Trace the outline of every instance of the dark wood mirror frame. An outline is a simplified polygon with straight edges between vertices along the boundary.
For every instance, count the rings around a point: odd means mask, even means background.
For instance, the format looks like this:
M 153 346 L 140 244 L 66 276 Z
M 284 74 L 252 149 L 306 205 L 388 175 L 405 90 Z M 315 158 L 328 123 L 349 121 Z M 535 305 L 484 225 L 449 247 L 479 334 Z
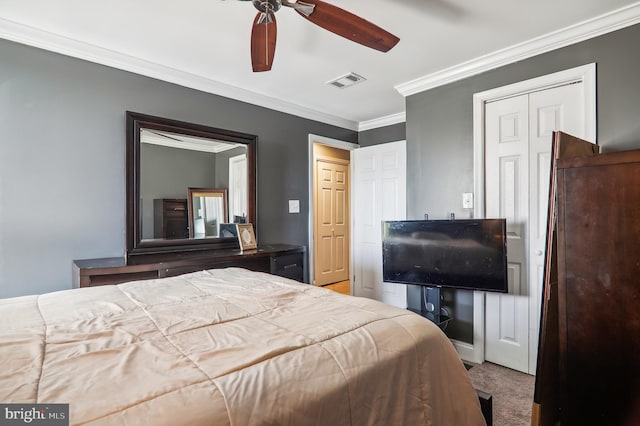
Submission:
M 133 264 L 137 260 L 144 261 L 148 259 L 161 260 L 167 258 L 202 253 L 202 251 L 239 248 L 237 238 L 196 239 L 142 240 L 142 234 L 140 216 L 141 210 L 140 201 L 140 129 L 148 129 L 169 132 L 242 144 L 247 146 L 247 175 L 248 208 L 247 221 L 257 225 L 256 192 L 256 154 L 257 136 L 238 132 L 127 111 L 126 116 L 126 250 L 128 262 Z

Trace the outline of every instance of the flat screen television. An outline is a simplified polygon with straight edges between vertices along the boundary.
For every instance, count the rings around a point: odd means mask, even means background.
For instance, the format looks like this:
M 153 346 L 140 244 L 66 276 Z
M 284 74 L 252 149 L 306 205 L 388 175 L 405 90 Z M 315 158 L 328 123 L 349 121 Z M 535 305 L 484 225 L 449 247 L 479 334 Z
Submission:
M 425 220 L 391 221 L 383 222 L 382 237 L 383 265 L 383 279 L 386 282 L 419 285 L 433 287 L 440 287 L 498 292 L 508 292 L 507 276 L 506 219 L 457 219 L 455 220 Z

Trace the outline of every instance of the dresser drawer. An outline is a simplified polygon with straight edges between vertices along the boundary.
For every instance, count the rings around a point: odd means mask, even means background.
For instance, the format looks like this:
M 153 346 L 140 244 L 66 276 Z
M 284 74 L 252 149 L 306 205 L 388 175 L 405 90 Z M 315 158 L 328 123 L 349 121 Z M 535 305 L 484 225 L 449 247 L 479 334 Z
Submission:
M 178 219 L 183 219 L 187 218 L 187 213 L 185 208 L 175 207 L 174 208 L 170 208 L 165 211 L 165 214 L 167 218 Z
M 273 255 L 271 259 L 271 273 L 277 275 L 303 282 L 304 280 L 304 253 L 296 253 L 292 254 Z
M 232 267 L 238 267 L 247 269 L 258 272 L 269 272 L 269 264 L 268 257 L 263 257 L 261 258 L 239 259 L 224 261 L 212 261 L 208 262 L 204 261 L 196 264 L 164 268 L 161 273 L 163 277 L 169 277 L 194 272 L 211 269 L 218 269 Z

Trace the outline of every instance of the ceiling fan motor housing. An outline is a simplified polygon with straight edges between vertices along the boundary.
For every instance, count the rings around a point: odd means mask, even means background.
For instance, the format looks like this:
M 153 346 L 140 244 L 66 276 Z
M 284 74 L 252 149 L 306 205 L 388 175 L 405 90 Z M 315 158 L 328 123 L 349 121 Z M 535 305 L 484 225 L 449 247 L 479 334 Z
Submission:
M 282 4 L 282 0 L 252 0 L 254 7 L 259 11 L 265 13 L 271 13 L 275 12 L 279 10 Z

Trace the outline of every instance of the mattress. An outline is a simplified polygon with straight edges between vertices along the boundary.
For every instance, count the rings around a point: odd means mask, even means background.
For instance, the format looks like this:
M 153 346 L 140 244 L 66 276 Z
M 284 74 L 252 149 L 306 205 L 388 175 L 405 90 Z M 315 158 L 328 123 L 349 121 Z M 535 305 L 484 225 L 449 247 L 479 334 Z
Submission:
M 446 336 L 432 323 L 414 313 L 367 299 L 347 296 L 277 276 L 235 268 L 203 271 L 169 278 L 71 290 L 0 300 L 0 403 L 69 403 L 71 424 L 109 425 L 114 424 L 142 425 L 484 425 L 478 399 L 463 364 Z

